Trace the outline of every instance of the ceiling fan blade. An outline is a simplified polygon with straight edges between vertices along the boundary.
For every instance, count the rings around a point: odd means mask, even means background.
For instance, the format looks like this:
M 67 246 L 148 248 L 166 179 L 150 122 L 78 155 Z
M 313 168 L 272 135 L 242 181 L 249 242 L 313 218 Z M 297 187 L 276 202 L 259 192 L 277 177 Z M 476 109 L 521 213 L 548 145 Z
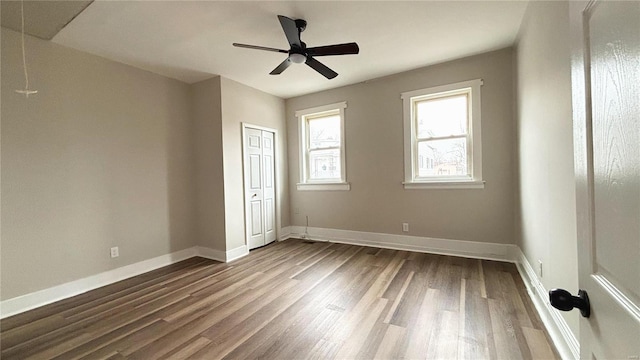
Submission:
M 312 56 L 321 56 L 340 55 L 359 54 L 359 48 L 356 42 L 352 42 L 350 43 L 339 44 L 333 45 L 323 46 L 308 48 L 307 49 L 308 54 Z
M 252 45 L 236 43 L 231 44 L 236 47 L 252 49 L 269 51 L 283 53 L 288 53 L 288 51 L 286 50 L 279 49 L 267 47 Z
M 276 75 L 280 74 L 291 65 L 291 61 L 287 58 L 273 70 L 269 73 L 272 75 Z
M 296 21 L 285 16 L 279 15 L 278 14 L 278 18 L 280 22 L 284 32 L 291 47 L 302 47 L 300 37 L 300 33 L 296 25 Z
M 316 60 L 312 57 L 311 56 L 307 56 L 306 64 L 324 76 L 328 79 L 332 79 L 336 77 L 338 74 L 334 71 L 329 68 L 325 65 Z

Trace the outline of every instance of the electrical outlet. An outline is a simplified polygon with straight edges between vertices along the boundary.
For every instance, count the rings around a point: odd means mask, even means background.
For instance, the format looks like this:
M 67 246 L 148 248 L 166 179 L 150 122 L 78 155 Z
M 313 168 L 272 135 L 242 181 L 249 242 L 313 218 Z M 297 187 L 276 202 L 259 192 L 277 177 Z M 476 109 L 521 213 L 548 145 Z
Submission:
M 409 224 L 407 223 L 403 223 L 402 226 L 402 231 L 404 232 L 408 232 L 409 230 Z
M 119 248 L 117 247 L 112 247 L 110 250 L 111 258 L 115 258 L 119 256 Z
M 540 278 L 544 277 L 543 276 L 543 264 L 541 260 L 538 260 L 538 270 Z
M 294 213 L 297 214 L 301 213 L 300 212 L 298 207 L 295 207 L 294 209 Z

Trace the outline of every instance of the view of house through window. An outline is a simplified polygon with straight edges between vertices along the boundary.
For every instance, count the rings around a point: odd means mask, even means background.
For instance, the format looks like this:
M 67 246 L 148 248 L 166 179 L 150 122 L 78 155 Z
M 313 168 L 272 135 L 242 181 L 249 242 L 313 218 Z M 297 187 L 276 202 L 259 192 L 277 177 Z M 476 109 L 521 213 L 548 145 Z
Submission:
M 415 101 L 415 114 L 417 122 L 418 177 L 459 176 L 467 176 L 469 172 L 467 158 L 468 106 L 468 94 L 464 94 L 438 98 Z
M 313 118 L 307 118 L 308 126 L 308 136 L 309 180 L 341 179 L 340 158 L 340 118 L 339 114 L 327 114 Z

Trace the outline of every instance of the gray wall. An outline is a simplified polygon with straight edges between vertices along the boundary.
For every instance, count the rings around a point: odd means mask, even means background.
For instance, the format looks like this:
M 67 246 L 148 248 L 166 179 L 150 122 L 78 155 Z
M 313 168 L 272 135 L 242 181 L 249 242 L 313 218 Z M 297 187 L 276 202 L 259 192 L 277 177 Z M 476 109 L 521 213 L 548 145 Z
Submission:
M 183 83 L 27 36 L 26 43 L 31 87 L 39 93 L 28 98 L 13 91 L 24 88 L 19 34 L 2 28 L 1 47 L 1 120 L 2 200 L 1 260 L 2 300 L 11 298 L 189 247 L 194 241 L 194 191 L 191 181 L 193 169 L 192 124 L 190 118 L 189 86 Z M 112 260 L 108 254 L 111 246 L 120 246 L 120 257 Z
M 513 166 L 515 145 L 514 137 L 512 49 L 505 49 L 493 52 L 427 67 L 354 85 L 289 99 L 285 102 L 288 126 L 290 201 L 292 225 L 305 225 L 305 215 L 309 215 L 309 226 L 380 233 L 403 234 L 401 223 L 407 222 L 411 225 L 408 235 L 496 243 L 514 243 L 514 201 Z M 402 92 L 474 79 L 482 77 L 482 119 L 483 175 L 486 182 L 486 189 L 454 190 L 403 190 L 403 116 L 400 96 Z M 299 159 L 298 126 L 294 111 L 347 100 L 345 125 L 347 181 L 351 183 L 351 191 L 297 191 L 296 184 L 299 180 Z
M 193 136 L 195 149 L 195 191 L 197 195 L 195 200 L 196 216 L 197 245 L 221 251 L 226 251 L 225 234 L 224 184 L 222 146 L 222 133 L 221 77 L 217 77 L 191 85 L 191 102 L 194 126 L 194 132 Z
M 518 146 L 518 171 L 520 178 L 517 194 L 519 206 L 517 211 L 520 215 L 518 230 L 519 245 L 530 263 L 537 269 L 539 259 L 543 264 L 542 284 L 548 289 L 558 287 L 575 291 L 578 287 L 575 191 L 574 178 L 570 64 L 569 21 L 568 2 L 530 2 L 517 42 L 517 64 L 518 84 L 517 88 L 518 124 L 517 128 Z M 562 312 L 573 332 L 577 335 L 579 329 L 577 312 Z
M 194 122 L 196 199 L 197 219 L 197 245 L 221 251 L 229 251 L 245 245 L 242 140 L 242 122 L 270 128 L 276 130 L 279 137 L 276 145 L 279 159 L 277 164 L 276 183 L 277 187 L 276 200 L 276 219 L 278 227 L 289 226 L 286 149 L 286 130 L 284 118 L 284 100 L 220 76 L 191 85 L 191 96 Z
M 277 195 L 278 212 L 276 216 L 279 227 L 289 225 L 286 131 L 284 100 L 221 77 L 191 85 L 26 36 L 31 86 L 40 92 L 27 99 L 13 91 L 24 86 L 18 33 L 2 28 L 2 180 L 2 240 L 1 244 L 2 299 L 12 298 L 197 245 L 224 252 L 244 244 L 241 122 L 273 128 L 278 132 Z M 113 246 L 120 247 L 120 257 L 111 260 L 108 249 Z
M 243 176 L 242 160 L 242 123 L 267 127 L 277 131 L 276 148 L 277 167 L 276 172 L 276 224 L 278 229 L 282 226 L 288 226 L 289 222 L 287 169 L 286 154 L 286 127 L 284 111 L 284 100 L 223 77 L 221 81 L 223 151 L 224 165 L 224 192 L 226 251 L 232 250 L 245 244 Z

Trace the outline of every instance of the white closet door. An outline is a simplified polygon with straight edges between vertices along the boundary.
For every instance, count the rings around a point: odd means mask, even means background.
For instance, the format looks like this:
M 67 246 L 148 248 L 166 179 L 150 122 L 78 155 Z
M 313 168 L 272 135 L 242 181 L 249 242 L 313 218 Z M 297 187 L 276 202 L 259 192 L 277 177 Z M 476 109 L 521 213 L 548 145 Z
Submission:
M 275 161 L 274 157 L 275 153 L 274 148 L 274 133 L 266 131 L 262 131 L 263 146 L 262 149 L 263 179 L 263 191 L 264 217 L 263 221 L 264 225 L 264 229 L 265 243 L 268 244 L 276 240 L 275 219 L 275 179 L 274 175 Z
M 263 174 L 262 137 L 262 131 L 256 129 L 246 128 L 244 145 L 245 193 L 246 233 L 248 245 L 250 249 L 265 245 L 264 221 Z
M 244 168 L 246 229 L 247 243 L 250 249 L 256 248 L 272 242 L 276 239 L 275 220 L 275 168 L 274 133 L 245 126 L 244 139 Z

